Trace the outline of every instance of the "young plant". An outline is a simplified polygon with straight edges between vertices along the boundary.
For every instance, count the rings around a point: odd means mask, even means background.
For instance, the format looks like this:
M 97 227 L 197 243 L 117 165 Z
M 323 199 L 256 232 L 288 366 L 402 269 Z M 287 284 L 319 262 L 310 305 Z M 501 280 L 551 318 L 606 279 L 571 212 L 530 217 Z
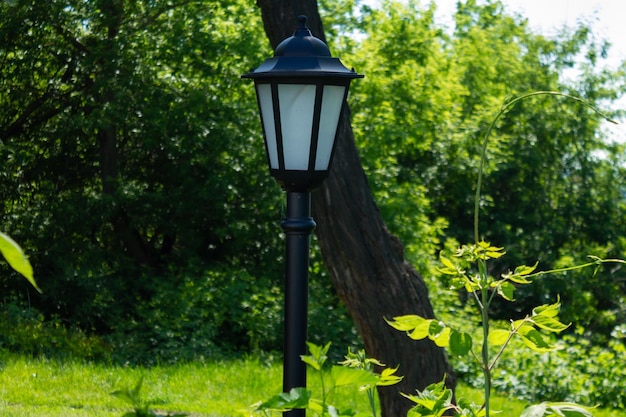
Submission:
M 321 396 L 313 397 L 312 391 L 302 387 L 293 389 L 288 393 L 283 393 L 276 395 L 264 402 L 254 404 L 252 414 L 269 416 L 273 413 L 283 412 L 295 409 L 307 409 L 319 417 L 329 416 L 333 417 L 352 416 L 356 413 L 350 409 L 342 409 L 330 404 L 330 398 L 337 389 L 343 387 L 351 387 L 367 393 L 373 417 L 376 417 L 375 387 L 392 385 L 400 381 L 403 377 L 395 375 L 397 369 L 385 368 L 379 375 L 372 370 L 374 365 L 382 367 L 386 366 L 375 359 L 367 358 L 363 350 L 356 353 L 349 351 L 343 362 L 326 369 L 327 355 L 331 342 L 322 347 L 312 343 L 307 343 L 311 355 L 303 355 L 302 359 L 319 379 L 321 388 Z
M 447 348 L 454 356 L 471 355 L 483 371 L 484 379 L 484 403 L 478 406 L 462 399 L 456 404 L 452 403 L 452 391 L 445 386 L 443 381 L 429 386 L 417 396 L 402 394 L 416 404 L 409 412 L 410 417 L 438 417 L 449 411 L 458 416 L 490 417 L 490 399 L 493 372 L 502 354 L 513 338 L 518 337 L 529 348 L 537 352 L 546 352 L 556 348 L 544 333 L 558 333 L 570 326 L 559 320 L 560 301 L 536 307 L 525 317 L 511 322 L 508 329 L 490 329 L 490 308 L 496 296 L 510 302 L 514 302 L 514 293 L 517 286 L 530 284 L 534 278 L 547 274 L 569 271 L 594 266 L 598 268 L 604 263 L 626 263 L 618 259 L 605 260 L 594 257 L 586 264 L 534 273 L 538 265 L 520 266 L 496 279 L 488 273 L 488 262 L 501 257 L 505 254 L 504 249 L 479 240 L 479 210 L 483 170 L 489 136 L 499 118 L 513 105 L 526 98 L 541 95 L 564 97 L 583 104 L 612 123 L 616 123 L 582 99 L 558 92 L 539 91 L 520 96 L 505 103 L 489 126 L 484 139 L 475 197 L 474 224 L 475 244 L 461 246 L 452 257 L 440 255 L 442 266 L 439 271 L 448 277 L 449 288 L 456 291 L 464 288 L 475 302 L 481 322 L 482 341 L 478 350 L 474 348 L 473 338 L 469 333 L 458 330 L 436 319 L 427 319 L 414 315 L 400 316 L 386 322 L 398 330 L 407 332 L 408 337 L 416 340 L 429 339 L 439 346 Z M 574 417 L 591 417 L 591 409 L 577 404 L 560 402 L 546 403 L 530 406 L 523 412 L 521 417 L 563 416 Z M 490 354 L 495 348 L 495 356 Z
M 380 374 L 376 374 L 378 377 L 378 381 L 373 385 L 364 385 L 360 387 L 361 390 L 366 392 L 368 399 L 372 416 L 376 417 L 377 413 L 377 406 L 376 401 L 377 395 L 376 390 L 376 386 L 387 386 L 394 385 L 401 381 L 404 377 L 395 375 L 398 367 L 394 368 L 383 368 Z M 364 348 L 356 352 L 353 352 L 349 349 L 344 361 L 340 362 L 339 364 L 349 368 L 361 369 L 369 372 L 374 373 L 374 366 L 385 367 L 386 365 L 376 359 L 367 357 Z
M 444 387 L 443 382 L 431 385 L 417 396 L 404 395 L 417 404 L 409 416 L 439 416 L 450 409 L 460 416 L 490 416 L 490 398 L 493 371 L 499 359 L 513 338 L 517 337 L 529 348 L 537 352 L 548 352 L 556 348 L 546 333 L 558 333 L 568 328 L 569 324 L 562 323 L 559 319 L 560 301 L 535 307 L 531 313 L 520 319 L 511 321 L 507 329 L 491 329 L 489 310 L 495 297 L 500 297 L 507 301 L 513 302 L 516 286 L 531 284 L 533 278 L 546 274 L 599 265 L 609 262 L 626 263 L 620 260 L 602 260 L 595 257 L 592 262 L 574 267 L 548 271 L 534 272 L 537 266 L 521 266 L 497 279 L 488 274 L 488 261 L 499 258 L 505 254 L 503 248 L 495 247 L 484 241 L 474 245 L 463 245 L 452 257 L 440 256 L 442 266 L 439 271 L 449 277 L 449 288 L 455 291 L 465 289 L 476 304 L 481 321 L 482 340 L 477 350 L 474 345 L 473 337 L 468 333 L 435 319 L 427 319 L 414 315 L 399 316 L 387 321 L 395 329 L 406 332 L 409 337 L 415 340 L 430 339 L 439 346 L 446 348 L 455 356 L 471 355 L 483 371 L 484 379 L 484 404 L 477 407 L 462 400 L 456 405 L 452 404 L 452 392 Z M 537 417 L 555 415 L 579 416 L 584 417 L 591 416 L 590 409 L 571 403 L 545 403 L 528 409 L 522 416 Z
M 143 383 L 143 375 L 133 388 L 127 387 L 110 393 L 112 395 L 123 400 L 133 407 L 133 411 L 124 414 L 122 417 L 183 417 L 188 414 L 167 414 L 165 415 L 156 413 L 149 408 L 156 403 L 153 401 L 145 401 L 142 399 L 140 394 Z

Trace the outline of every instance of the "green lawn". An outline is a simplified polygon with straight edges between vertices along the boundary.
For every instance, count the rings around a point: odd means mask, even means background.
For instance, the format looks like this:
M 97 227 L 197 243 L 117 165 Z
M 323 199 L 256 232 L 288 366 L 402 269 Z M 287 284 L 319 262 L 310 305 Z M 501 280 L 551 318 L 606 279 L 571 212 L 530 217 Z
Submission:
M 60 416 L 93 417 L 120 417 L 131 409 L 120 399 L 110 395 L 111 391 L 132 386 L 144 376 L 143 397 L 156 401 L 155 409 L 170 412 L 183 412 L 192 417 L 208 417 L 212 416 L 239 417 L 246 415 L 239 410 L 245 410 L 250 404 L 268 397 L 281 390 L 281 368 L 279 364 L 265 365 L 254 359 L 206 364 L 192 364 L 138 369 L 98 365 L 39 360 L 28 360 L 21 357 L 9 357 L 4 360 L 0 374 L 0 415 L 4 417 L 43 417 Z M 519 416 L 525 404 L 503 397 L 495 396 L 491 408 L 502 410 L 501 417 Z M 358 393 L 346 392 L 341 395 L 342 406 L 348 406 L 365 413 L 368 409 L 366 398 Z M 457 395 L 480 400 L 480 392 L 461 386 Z M 626 417 L 626 412 L 600 410 L 593 414 L 598 417 Z M 315 390 L 317 381 L 310 377 L 309 385 Z

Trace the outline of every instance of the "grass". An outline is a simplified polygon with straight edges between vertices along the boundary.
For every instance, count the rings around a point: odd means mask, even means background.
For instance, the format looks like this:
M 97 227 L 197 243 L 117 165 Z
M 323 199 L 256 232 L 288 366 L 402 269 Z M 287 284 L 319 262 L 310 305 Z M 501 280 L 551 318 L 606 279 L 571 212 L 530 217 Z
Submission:
M 239 417 L 246 415 L 239 410 L 244 410 L 252 403 L 267 398 L 281 390 L 282 371 L 280 364 L 265 364 L 254 358 L 204 364 L 198 363 L 147 368 L 117 367 L 86 363 L 53 361 L 10 356 L 3 361 L 0 376 L 0 415 L 6 417 L 49 417 L 53 416 L 84 417 L 119 417 L 132 409 L 120 399 L 110 395 L 112 391 L 133 386 L 143 375 L 144 381 L 141 397 L 155 402 L 153 409 L 163 412 L 185 412 L 191 417 Z M 493 408 L 502 410 L 501 416 L 519 416 L 526 404 L 505 397 L 495 396 L 492 402 Z M 346 392 L 339 394 L 341 405 L 365 412 L 369 409 L 365 396 L 354 392 Z M 482 397 L 480 391 L 460 386 L 457 395 L 478 400 Z M 608 410 L 598 410 L 593 416 L 600 417 L 624 417 L 626 413 Z M 317 381 L 309 377 L 309 386 L 315 390 Z

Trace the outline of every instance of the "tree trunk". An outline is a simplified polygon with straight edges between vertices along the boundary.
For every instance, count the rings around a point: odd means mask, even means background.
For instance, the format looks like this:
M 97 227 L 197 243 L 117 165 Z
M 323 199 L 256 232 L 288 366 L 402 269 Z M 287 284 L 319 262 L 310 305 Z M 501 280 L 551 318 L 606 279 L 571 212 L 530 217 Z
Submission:
M 349 110 L 346 105 L 340 124 L 331 174 L 320 189 L 313 192 L 313 213 L 318 225 L 316 231 L 324 259 L 335 289 L 354 320 L 369 355 L 392 367 L 399 366 L 398 374 L 406 376 L 401 384 L 379 389 L 382 413 L 386 417 L 404 416 L 412 404 L 397 392 L 412 393 L 442 379 L 446 374 L 448 387 L 455 388 L 455 378 L 444 351 L 429 341 L 416 342 L 387 325 L 383 319 L 406 314 L 417 314 L 431 319 L 434 315 L 423 279 L 404 258 L 403 247 L 399 240 L 388 231 L 374 201 L 360 161 L 351 128 Z M 285 38 L 293 34 L 297 15 L 304 14 L 308 16 L 307 24 L 316 37 L 325 40 L 315 0 L 256 0 L 261 9 L 265 30 L 273 48 Z

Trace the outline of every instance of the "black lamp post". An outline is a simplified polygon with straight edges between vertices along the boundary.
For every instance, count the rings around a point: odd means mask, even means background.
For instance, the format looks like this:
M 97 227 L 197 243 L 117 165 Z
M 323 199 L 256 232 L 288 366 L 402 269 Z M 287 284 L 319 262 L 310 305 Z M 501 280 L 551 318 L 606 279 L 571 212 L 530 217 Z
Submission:
M 268 59 L 258 68 L 241 77 L 254 79 L 261 117 L 270 172 L 287 192 L 287 214 L 281 225 L 287 238 L 286 267 L 283 392 L 288 392 L 293 388 L 306 386 L 306 365 L 299 356 L 306 354 L 308 295 L 309 238 L 316 225 L 311 215 L 310 202 L 310 191 L 319 186 L 328 174 L 333 154 L 339 119 L 351 79 L 364 77 L 348 69 L 336 58 L 332 58 L 327 45 L 319 39 L 313 36 L 306 26 L 306 16 L 298 16 L 299 25 L 294 34 L 280 43 L 274 53 L 274 57 Z M 289 415 L 293 417 L 305 415 L 305 410 L 293 410 Z

